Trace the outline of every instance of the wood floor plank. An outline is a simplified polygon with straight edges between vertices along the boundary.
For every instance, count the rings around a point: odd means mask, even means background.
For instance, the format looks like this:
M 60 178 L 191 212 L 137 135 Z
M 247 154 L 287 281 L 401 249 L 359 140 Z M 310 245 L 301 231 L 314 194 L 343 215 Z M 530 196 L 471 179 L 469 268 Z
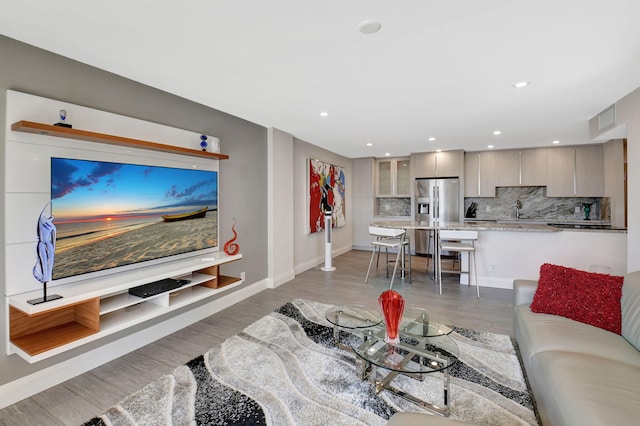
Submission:
M 34 426 L 39 425 L 64 426 L 70 424 L 65 421 L 59 421 L 51 415 L 49 411 L 41 406 L 32 398 L 29 398 L 6 408 L 0 411 L 0 424 L 8 426 Z
M 365 285 L 364 280 L 371 252 L 354 250 L 333 259 L 336 271 L 326 272 L 316 267 L 297 275 L 295 279 L 276 288 L 259 293 L 186 328 L 57 386 L 0 411 L 0 424 L 10 426 L 53 425 L 71 425 L 79 423 L 78 418 L 88 413 L 82 420 L 86 420 L 116 403 L 129 394 L 203 353 L 209 348 L 223 341 L 288 301 L 299 297 L 331 304 L 357 303 L 377 307 L 377 296 L 390 286 L 382 260 L 379 268 L 373 270 L 369 282 Z M 428 308 L 446 315 L 457 326 L 513 335 L 513 291 L 503 289 L 481 288 L 481 298 L 477 300 L 475 286 L 459 285 L 457 275 L 447 275 L 443 281 L 443 295 L 439 294 L 438 287 L 432 278 L 432 262 L 427 266 L 427 258 L 414 256 L 412 260 L 413 282 L 396 278 L 393 288 L 405 298 L 408 304 Z M 73 403 L 75 415 L 61 401 L 66 398 Z
M 135 391 L 152 381 L 136 369 L 131 367 L 128 363 L 121 358 L 119 358 L 90 371 L 107 383 L 119 389 L 125 396 Z
M 135 351 L 123 356 L 121 359 L 132 367 L 140 371 L 140 373 L 150 380 L 156 380 L 167 373 L 168 368 L 174 367 L 174 365 L 147 357 L 141 351 Z
M 54 418 L 59 419 L 66 424 L 80 424 L 100 412 L 99 408 L 89 403 L 67 387 L 63 386 L 57 386 L 40 393 L 31 398 L 42 407 L 46 407 L 46 411 L 51 414 Z
M 147 357 L 160 362 L 164 362 L 171 366 L 172 368 L 167 369 L 167 373 L 177 366 L 185 363 L 194 358 L 197 354 L 193 356 L 188 355 L 181 352 L 177 352 L 166 346 L 160 345 L 156 341 L 137 350 Z
M 90 372 L 86 373 L 71 379 L 53 388 L 54 390 L 60 387 L 64 387 L 70 390 L 85 400 L 87 405 L 94 407 L 99 407 L 99 409 L 93 411 L 93 415 L 105 410 L 101 407 L 109 407 L 121 400 L 126 394 L 115 386 L 106 382 L 98 376 Z

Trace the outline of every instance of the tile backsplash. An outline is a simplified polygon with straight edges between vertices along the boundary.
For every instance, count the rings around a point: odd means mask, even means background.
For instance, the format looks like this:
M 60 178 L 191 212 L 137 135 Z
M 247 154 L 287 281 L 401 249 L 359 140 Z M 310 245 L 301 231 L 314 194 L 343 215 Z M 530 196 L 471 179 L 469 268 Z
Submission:
M 582 197 L 566 198 L 560 197 L 546 198 L 546 187 L 496 187 L 496 198 L 464 198 L 464 208 L 465 214 L 472 202 L 476 202 L 476 219 L 495 220 L 511 220 L 516 219 L 516 203 L 519 199 L 522 206 L 520 219 L 534 221 L 556 221 L 561 220 L 576 221 L 585 219 L 584 205 L 589 203 L 591 211 L 589 216 L 591 220 L 610 221 L 609 199 L 597 197 Z M 576 213 L 576 208 L 580 209 Z
M 590 204 L 590 219 L 596 221 L 610 221 L 609 199 L 597 197 L 546 197 L 546 187 L 496 187 L 496 198 L 476 198 L 472 197 L 464 199 L 464 213 L 466 213 L 472 202 L 476 202 L 476 219 L 483 220 L 512 220 L 516 218 L 516 201 L 520 200 L 522 206 L 520 219 L 531 221 L 575 221 L 584 220 L 584 204 Z M 376 198 L 376 216 L 383 217 L 414 217 L 411 207 L 411 198 Z M 579 212 L 575 211 L 579 206 Z
M 404 216 L 412 216 L 411 211 L 411 198 L 376 198 L 377 206 L 377 212 L 376 216 L 385 216 L 389 217 Z

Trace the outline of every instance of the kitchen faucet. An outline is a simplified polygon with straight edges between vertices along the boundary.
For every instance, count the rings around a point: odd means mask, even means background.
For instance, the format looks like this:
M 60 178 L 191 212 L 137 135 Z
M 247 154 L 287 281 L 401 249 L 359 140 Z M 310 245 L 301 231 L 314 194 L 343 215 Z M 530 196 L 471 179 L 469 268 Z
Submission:
M 520 200 L 518 199 L 516 202 L 515 206 L 516 210 L 516 219 L 520 219 L 521 218 L 521 214 L 522 204 Z

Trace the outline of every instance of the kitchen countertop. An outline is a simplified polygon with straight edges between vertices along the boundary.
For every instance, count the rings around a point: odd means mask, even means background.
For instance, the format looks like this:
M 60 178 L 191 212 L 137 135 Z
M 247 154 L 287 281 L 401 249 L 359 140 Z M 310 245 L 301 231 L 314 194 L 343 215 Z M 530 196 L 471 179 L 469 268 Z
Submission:
M 535 222 L 515 221 L 482 221 L 448 222 L 442 222 L 438 223 L 430 222 L 406 221 L 374 221 L 372 225 L 387 227 L 410 229 L 423 229 L 427 230 L 432 229 L 469 229 L 481 231 L 505 231 L 528 232 L 563 232 L 567 231 L 572 232 L 602 232 L 625 233 L 628 231 L 624 228 L 591 229 L 579 228 L 561 228 L 550 226 L 545 223 Z M 568 222 L 557 222 L 560 223 L 570 223 Z M 582 222 L 575 224 L 584 224 Z M 597 224 L 593 222 L 590 224 Z

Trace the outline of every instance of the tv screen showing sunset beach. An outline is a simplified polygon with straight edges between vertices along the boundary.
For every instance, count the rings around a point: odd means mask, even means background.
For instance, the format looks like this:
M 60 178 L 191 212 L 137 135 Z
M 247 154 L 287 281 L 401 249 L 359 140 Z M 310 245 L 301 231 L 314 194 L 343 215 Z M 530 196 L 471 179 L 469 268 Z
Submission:
M 130 265 L 161 258 L 218 247 L 218 172 L 210 171 L 61 158 L 51 158 L 51 204 L 53 220 L 56 227 L 56 242 L 53 272 L 54 280 Z

